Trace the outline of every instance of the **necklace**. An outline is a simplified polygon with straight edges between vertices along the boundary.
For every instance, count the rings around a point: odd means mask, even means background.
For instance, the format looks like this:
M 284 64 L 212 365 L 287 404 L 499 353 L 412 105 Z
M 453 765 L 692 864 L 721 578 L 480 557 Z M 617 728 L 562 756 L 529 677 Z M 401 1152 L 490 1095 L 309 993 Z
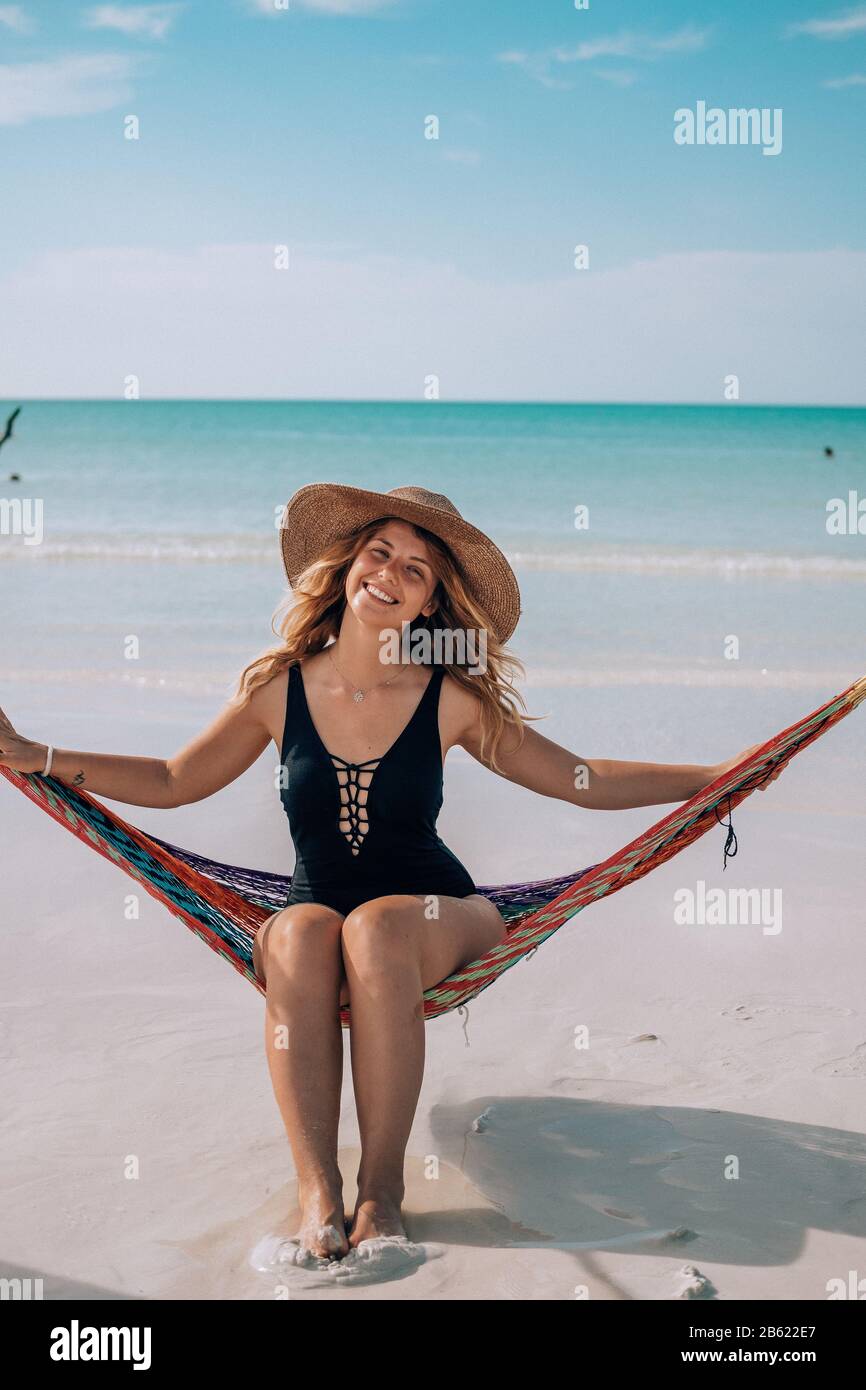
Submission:
M 362 702 L 369 691 L 390 684 L 407 671 L 412 664 L 411 662 L 398 673 L 394 676 L 373 686 L 368 687 L 366 691 L 360 688 L 354 686 L 354 682 L 348 680 L 341 671 L 331 653 L 330 646 L 326 650 L 328 655 L 341 678 L 349 685 L 354 687 L 353 699 L 356 704 Z

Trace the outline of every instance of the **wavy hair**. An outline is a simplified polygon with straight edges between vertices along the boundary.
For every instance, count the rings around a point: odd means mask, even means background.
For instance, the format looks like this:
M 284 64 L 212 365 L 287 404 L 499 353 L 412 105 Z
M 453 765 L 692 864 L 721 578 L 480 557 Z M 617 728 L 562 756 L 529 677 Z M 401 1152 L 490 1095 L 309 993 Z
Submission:
M 426 542 L 432 553 L 436 582 L 432 598 L 438 608 L 428 617 L 419 616 L 409 627 L 410 647 L 417 630 L 428 630 L 434 652 L 436 629 L 486 632 L 486 670 L 474 675 L 461 664 L 442 662 L 449 675 L 480 700 L 481 741 L 480 758 L 493 771 L 502 772 L 495 756 L 507 727 L 517 728 L 522 743 L 524 723 L 539 717 L 526 714 L 524 698 L 514 687 L 514 672 L 526 673 L 522 662 L 496 638 L 487 615 L 469 590 L 455 556 L 443 540 L 420 526 L 412 526 L 413 531 Z M 348 572 L 361 549 L 390 516 L 367 522 L 331 544 L 303 571 L 273 614 L 272 629 L 282 641 L 249 664 L 241 674 L 233 699 L 245 705 L 254 691 L 305 657 L 321 652 L 339 632 L 346 601 L 345 588 Z

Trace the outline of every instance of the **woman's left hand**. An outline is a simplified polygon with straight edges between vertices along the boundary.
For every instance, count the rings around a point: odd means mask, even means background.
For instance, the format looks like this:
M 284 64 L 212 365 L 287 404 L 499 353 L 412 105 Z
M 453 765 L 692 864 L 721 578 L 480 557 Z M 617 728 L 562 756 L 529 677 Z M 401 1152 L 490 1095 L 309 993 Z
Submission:
M 730 771 L 745 760 L 763 745 L 758 743 L 745 749 L 732 758 L 715 766 L 711 769 L 712 775 L 712 781 Z M 783 769 L 779 767 L 772 772 L 760 785 L 758 789 L 764 791 L 778 777 Z

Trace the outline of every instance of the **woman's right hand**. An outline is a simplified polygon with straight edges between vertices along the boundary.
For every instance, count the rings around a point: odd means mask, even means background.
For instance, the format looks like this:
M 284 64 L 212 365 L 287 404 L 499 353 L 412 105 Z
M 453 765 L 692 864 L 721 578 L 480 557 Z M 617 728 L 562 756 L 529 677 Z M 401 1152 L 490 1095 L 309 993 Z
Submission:
M 46 763 L 48 750 L 47 746 L 28 739 L 17 733 L 3 711 L 0 709 L 0 765 L 22 773 L 41 773 Z
M 732 770 L 764 745 L 757 743 L 743 750 L 732 758 L 714 766 L 711 770 L 713 781 Z M 780 766 L 768 777 L 763 780 L 757 789 L 763 791 L 780 776 L 782 769 Z

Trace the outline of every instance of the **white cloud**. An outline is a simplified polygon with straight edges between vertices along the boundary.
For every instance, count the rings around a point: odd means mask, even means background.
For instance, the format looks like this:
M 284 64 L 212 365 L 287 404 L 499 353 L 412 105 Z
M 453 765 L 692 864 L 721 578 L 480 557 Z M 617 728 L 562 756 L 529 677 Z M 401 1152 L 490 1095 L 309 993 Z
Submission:
M 120 54 L 94 55 L 69 55 L 49 61 L 0 66 L 0 124 L 20 124 L 40 118 L 84 115 L 109 109 L 131 98 L 132 60 Z
M 813 19 L 792 24 L 787 31 L 791 34 L 802 33 L 824 39 L 844 39 L 854 34 L 866 31 L 866 7 L 860 6 L 832 19 Z
M 839 89 L 857 86 L 866 85 L 866 75 L 857 73 L 842 78 L 828 79 L 822 85 L 825 87 L 833 89 Z
M 581 43 L 570 48 L 560 46 L 535 53 L 509 51 L 497 55 L 499 62 L 520 66 L 533 78 L 546 86 L 556 88 L 570 87 L 574 84 L 552 76 L 556 65 L 570 65 L 574 63 L 592 62 L 608 58 L 616 58 L 640 61 L 654 61 L 670 54 L 696 52 L 706 47 L 712 29 L 699 29 L 691 24 L 666 35 L 657 36 L 629 31 Z M 612 76 L 607 80 L 629 86 L 635 79 L 631 73 L 625 81 L 621 69 L 617 76 Z M 604 77 L 607 71 L 599 68 L 596 75 Z
M 394 4 L 397 0 L 288 0 L 288 4 L 279 5 L 273 0 L 247 0 L 248 5 L 255 13 L 266 14 L 285 13 L 287 8 L 298 7 L 316 12 L 336 15 L 361 16 L 373 13 Z
M 659 39 L 652 39 L 649 44 L 647 53 L 643 56 L 653 57 L 658 54 L 670 52 L 688 52 L 699 51 L 705 48 L 712 29 L 698 29 L 690 25 Z M 638 52 L 634 56 L 641 56 Z
M 0 24 L 18 33 L 28 33 L 35 27 L 33 22 L 20 5 L 0 5 Z
M 864 404 L 866 389 L 860 366 L 866 355 L 866 324 L 859 308 L 866 297 L 866 253 L 841 249 L 820 252 L 671 254 L 610 268 L 516 281 L 474 276 L 435 260 L 366 255 L 356 248 L 291 247 L 291 269 L 275 270 L 273 245 L 220 245 L 173 252 L 145 247 L 47 251 L 0 278 L 5 330 L 0 337 L 0 372 L 6 396 L 120 396 L 124 375 L 138 374 L 145 396 L 421 399 L 425 375 L 439 374 L 443 399 L 721 402 L 725 375 L 738 374 L 742 402 Z
M 576 61 L 592 61 L 599 58 L 612 57 L 620 58 L 634 56 L 634 36 L 625 34 L 580 43 L 574 48 L 557 47 L 544 55 L 555 62 L 568 63 Z
M 622 32 L 618 35 L 582 43 L 571 49 L 556 48 L 552 53 L 557 61 L 565 63 L 577 61 L 593 61 L 600 57 L 617 57 L 651 61 L 667 53 L 698 51 L 705 48 L 710 30 L 700 30 L 690 25 L 670 34 L 658 37 L 632 32 Z
M 502 63 L 521 67 L 531 77 L 547 88 L 559 90 L 571 90 L 574 84 L 562 79 L 554 78 L 550 71 L 550 55 L 544 54 L 530 54 L 518 51 L 509 51 L 497 55 L 497 60 Z
M 116 30 L 131 36 L 158 39 L 164 38 L 184 5 L 176 3 L 124 6 L 109 4 L 96 6 L 87 11 L 82 21 L 85 26 L 92 29 L 105 28 Z
M 395 0 L 295 0 L 303 8 L 324 13 L 347 15 L 361 15 L 373 12 L 387 7 L 395 2 Z

